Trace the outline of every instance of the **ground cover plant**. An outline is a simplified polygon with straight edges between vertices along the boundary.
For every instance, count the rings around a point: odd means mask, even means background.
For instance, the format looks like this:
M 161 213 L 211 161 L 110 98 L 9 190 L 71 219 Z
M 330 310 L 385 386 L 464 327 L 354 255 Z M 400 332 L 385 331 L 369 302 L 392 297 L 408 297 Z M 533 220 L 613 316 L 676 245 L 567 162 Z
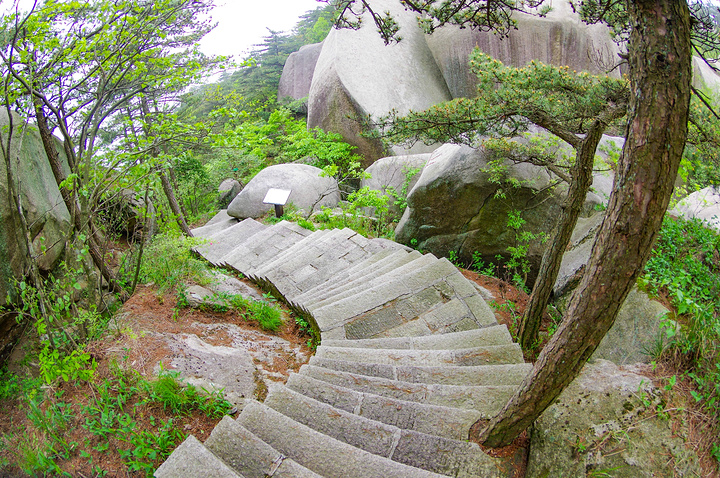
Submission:
M 695 416 L 703 422 L 711 437 L 709 446 L 710 452 L 715 460 L 720 462 L 720 381 L 720 235 L 697 220 L 677 219 L 666 217 L 657 242 L 640 282 L 650 293 L 662 296 L 670 303 L 676 312 L 675 317 L 667 317 L 663 325 L 665 333 L 652 353 L 659 362 L 664 363 L 666 367 L 676 371 L 679 378 L 686 382 L 688 390 L 699 410 Z

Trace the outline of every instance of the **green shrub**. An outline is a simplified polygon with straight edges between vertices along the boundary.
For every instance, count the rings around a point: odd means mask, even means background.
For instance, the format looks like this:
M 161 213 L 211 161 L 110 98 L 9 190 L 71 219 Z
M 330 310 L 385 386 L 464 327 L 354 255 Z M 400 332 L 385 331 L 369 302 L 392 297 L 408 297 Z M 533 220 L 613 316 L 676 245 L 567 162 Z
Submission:
M 207 264 L 193 255 L 191 248 L 202 243 L 202 240 L 167 234 L 155 236 L 144 252 L 140 275 L 142 283 L 153 283 L 162 293 L 173 289 L 179 284 L 189 280 L 206 285 L 209 281 Z
M 720 235 L 704 226 L 702 221 L 665 218 L 651 258 L 639 283 L 651 293 L 666 293 L 680 316 L 681 328 L 679 332 L 672 321 L 664 320 L 666 343 L 661 350 L 673 350 L 687 357 L 693 365 L 687 374 L 696 383 L 697 391 L 691 392 L 695 399 L 714 417 L 716 429 L 720 429 Z M 715 445 L 715 449 L 720 451 L 720 440 Z M 716 458 L 720 459 L 720 452 Z

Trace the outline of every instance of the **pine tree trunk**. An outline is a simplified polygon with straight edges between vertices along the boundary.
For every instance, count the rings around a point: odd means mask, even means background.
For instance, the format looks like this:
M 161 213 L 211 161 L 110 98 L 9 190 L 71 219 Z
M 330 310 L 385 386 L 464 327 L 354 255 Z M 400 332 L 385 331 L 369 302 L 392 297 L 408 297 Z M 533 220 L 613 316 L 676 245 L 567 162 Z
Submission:
M 597 122 L 577 149 L 576 160 L 571 171 L 572 180 L 558 220 L 552 235 L 550 244 L 544 252 L 537 280 L 533 287 L 528 306 L 520 322 L 518 333 L 520 344 L 523 350 L 530 350 L 537 341 L 542 319 L 551 296 L 561 264 L 563 255 L 569 243 L 589 189 L 593 181 L 593 170 L 595 153 L 605 128 Z
M 621 306 L 647 261 L 672 193 L 687 134 L 691 73 L 690 13 L 686 0 L 641 0 L 626 3 L 632 29 L 629 43 L 629 57 L 631 92 L 626 138 L 607 212 L 581 282 L 572 297 L 563 323 L 541 354 L 532 371 L 504 408 L 481 433 L 478 439 L 487 446 L 496 447 L 508 444 L 541 414 L 579 373 L 613 323 Z

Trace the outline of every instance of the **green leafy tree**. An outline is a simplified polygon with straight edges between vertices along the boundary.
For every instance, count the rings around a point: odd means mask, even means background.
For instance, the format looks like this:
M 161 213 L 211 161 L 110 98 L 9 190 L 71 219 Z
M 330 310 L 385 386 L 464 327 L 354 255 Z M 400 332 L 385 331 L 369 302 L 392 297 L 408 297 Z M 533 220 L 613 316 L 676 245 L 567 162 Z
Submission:
M 104 125 L 140 97 L 162 98 L 169 92 L 176 92 L 198 76 L 207 62 L 197 49 L 196 42 L 213 27 L 200 19 L 212 6 L 212 2 L 192 0 L 163 0 L 154 2 L 135 0 L 95 0 L 87 2 L 49 0 L 40 5 L 35 3 L 29 13 L 9 14 L 2 19 L 2 39 L 0 53 L 5 80 L 3 93 L 6 105 L 33 119 L 38 127 L 49 162 L 65 203 L 72 216 L 74 229 L 87 238 L 90 255 L 112 289 L 118 293 L 124 290 L 104 260 L 99 242 L 101 238 L 96 212 L 103 196 L 111 184 L 123 178 L 122 167 L 133 163 L 125 157 L 103 156 L 98 149 Z M 69 170 L 62 163 L 60 151 L 66 156 Z M 53 132 L 62 138 L 62 143 L 56 142 Z

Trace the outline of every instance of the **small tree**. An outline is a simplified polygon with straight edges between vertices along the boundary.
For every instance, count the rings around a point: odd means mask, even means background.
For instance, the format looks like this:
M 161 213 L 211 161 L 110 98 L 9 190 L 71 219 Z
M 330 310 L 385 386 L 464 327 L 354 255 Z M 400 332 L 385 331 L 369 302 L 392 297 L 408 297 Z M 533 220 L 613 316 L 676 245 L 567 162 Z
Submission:
M 544 254 L 528 307 L 520 323 L 519 336 L 523 349 L 529 350 L 537 341 L 541 320 L 551 295 L 565 250 L 569 242 L 593 179 L 592 174 L 597 145 L 606 129 L 625 116 L 629 94 L 627 82 L 622 79 L 572 72 L 566 67 L 557 67 L 534 62 L 522 68 L 508 67 L 476 49 L 470 57 L 471 71 L 478 76 L 477 96 L 473 98 L 459 98 L 433 107 L 423 112 L 413 113 L 400 117 L 394 114 L 380 122 L 382 135 L 393 142 L 422 140 L 429 144 L 435 142 L 452 142 L 478 146 L 487 136 L 492 140 L 484 142 L 490 148 L 502 146 L 501 153 L 516 161 L 526 161 L 546 168 L 569 184 L 568 193 Z M 491 141 L 498 138 L 511 138 L 527 131 L 532 124 L 543 128 L 572 146 L 575 151 L 575 160 L 570 167 L 557 163 L 557 158 L 538 149 L 504 141 Z

